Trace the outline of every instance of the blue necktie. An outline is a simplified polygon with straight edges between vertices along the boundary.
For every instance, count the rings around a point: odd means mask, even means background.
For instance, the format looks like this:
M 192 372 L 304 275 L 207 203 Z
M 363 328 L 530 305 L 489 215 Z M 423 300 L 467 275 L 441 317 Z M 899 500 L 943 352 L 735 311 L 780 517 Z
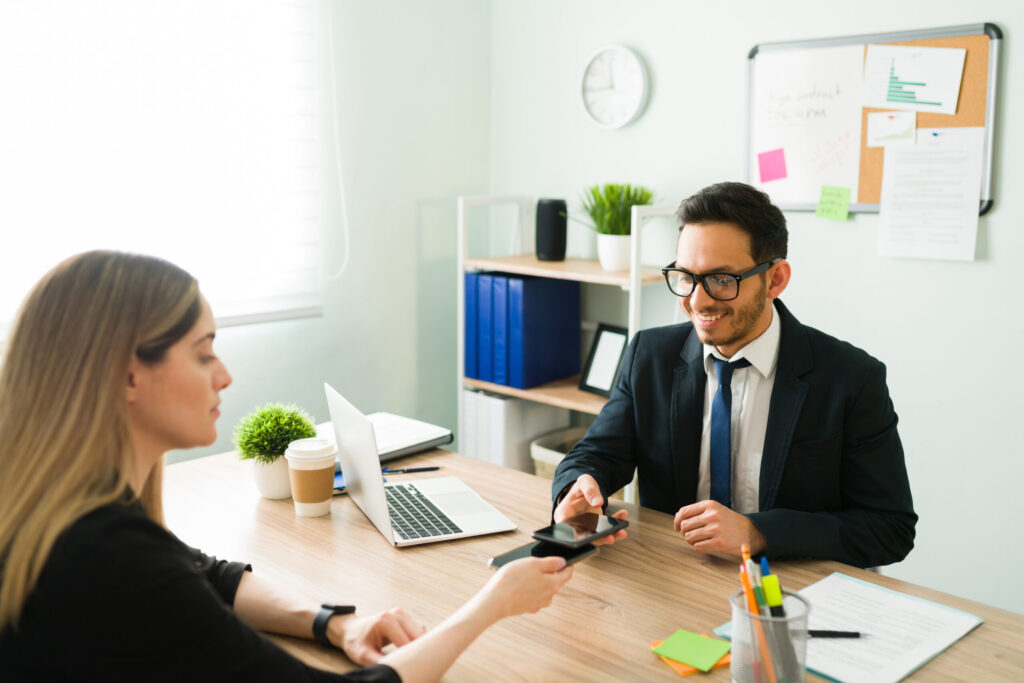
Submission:
M 712 499 L 727 507 L 731 507 L 731 403 L 732 395 L 730 386 L 733 370 L 750 366 L 750 361 L 743 359 L 730 363 L 712 356 L 719 386 L 713 400 L 711 411 L 710 444 L 710 495 Z

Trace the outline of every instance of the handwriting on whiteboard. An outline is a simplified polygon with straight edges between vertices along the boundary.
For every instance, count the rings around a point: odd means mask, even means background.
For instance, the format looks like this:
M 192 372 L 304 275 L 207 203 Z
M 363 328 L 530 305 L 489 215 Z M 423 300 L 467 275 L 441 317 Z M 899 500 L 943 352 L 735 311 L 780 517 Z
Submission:
M 842 87 L 838 82 L 827 86 L 812 85 L 807 89 L 795 92 L 772 90 L 766 93 L 767 106 L 765 114 L 768 125 L 806 125 L 810 123 L 827 121 L 833 108 L 831 104 L 841 101 Z

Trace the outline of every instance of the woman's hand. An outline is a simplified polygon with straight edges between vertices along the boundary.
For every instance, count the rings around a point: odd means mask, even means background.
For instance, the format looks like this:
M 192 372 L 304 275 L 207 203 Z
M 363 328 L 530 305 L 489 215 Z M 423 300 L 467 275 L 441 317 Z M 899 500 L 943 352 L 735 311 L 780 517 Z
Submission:
M 382 649 L 391 643 L 400 647 L 423 635 L 422 631 L 402 608 L 396 608 L 367 617 L 345 616 L 335 616 L 327 622 L 327 635 L 332 644 L 343 650 L 354 663 L 363 666 L 375 663 L 383 657 Z
M 519 614 L 536 612 L 550 604 L 554 596 L 571 577 L 573 569 L 566 566 L 566 560 L 561 557 L 530 557 L 517 560 L 501 568 L 480 591 L 476 598 L 483 602 L 486 607 L 492 610 L 495 618 L 499 619 Z
M 418 683 L 438 680 L 462 651 L 482 632 L 495 622 L 505 617 L 537 611 L 550 604 L 553 597 L 571 576 L 572 569 L 566 567 L 566 559 L 559 557 L 536 558 L 530 557 L 514 561 L 500 569 L 472 599 L 438 626 L 408 645 L 390 652 L 383 662 L 394 668 L 405 683 Z

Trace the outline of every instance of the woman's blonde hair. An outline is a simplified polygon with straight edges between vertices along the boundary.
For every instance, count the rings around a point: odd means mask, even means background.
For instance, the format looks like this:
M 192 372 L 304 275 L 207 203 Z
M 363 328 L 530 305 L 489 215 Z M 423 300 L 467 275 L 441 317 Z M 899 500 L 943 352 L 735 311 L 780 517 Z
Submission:
M 128 430 L 126 392 L 132 356 L 146 363 L 160 363 L 167 349 L 188 332 L 199 317 L 201 304 L 197 281 L 185 271 L 159 258 L 108 251 L 91 251 L 67 259 L 43 277 L 21 305 L 0 370 L 0 631 L 16 627 L 25 603 L 36 584 L 57 538 L 75 521 L 96 508 L 137 494 L 149 516 L 162 525 L 162 462 L 154 467 L 141 492 L 132 492 L 129 485 L 135 460 Z

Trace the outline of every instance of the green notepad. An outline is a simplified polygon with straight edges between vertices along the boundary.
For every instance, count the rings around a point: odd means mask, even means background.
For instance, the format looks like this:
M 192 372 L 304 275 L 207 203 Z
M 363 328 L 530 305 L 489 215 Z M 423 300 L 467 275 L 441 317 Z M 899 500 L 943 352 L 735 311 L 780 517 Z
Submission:
M 653 649 L 654 653 L 689 665 L 706 672 L 723 656 L 730 651 L 730 642 L 700 636 L 699 634 L 680 629 L 664 640 L 662 644 Z

